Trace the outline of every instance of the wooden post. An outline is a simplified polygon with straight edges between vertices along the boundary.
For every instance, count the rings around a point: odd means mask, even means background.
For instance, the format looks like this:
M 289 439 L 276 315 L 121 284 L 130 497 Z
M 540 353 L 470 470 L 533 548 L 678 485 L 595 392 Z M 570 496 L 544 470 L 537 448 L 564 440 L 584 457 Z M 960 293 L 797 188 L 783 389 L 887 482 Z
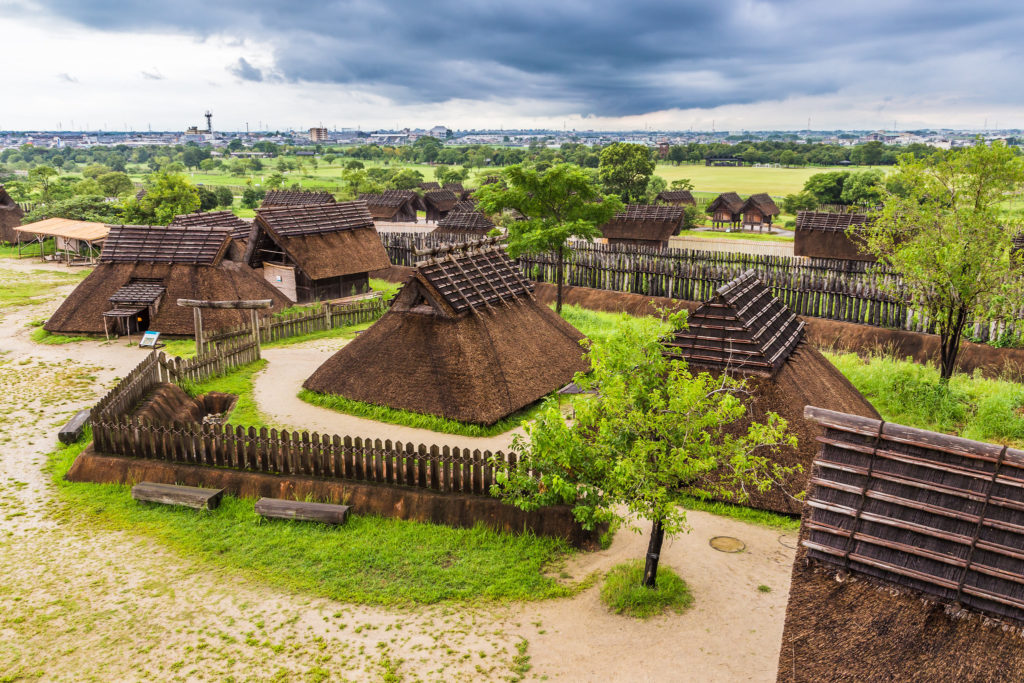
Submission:
M 196 357 L 202 356 L 203 338 L 201 308 L 197 307 L 193 308 L 194 316 L 194 328 L 196 344 Z
M 251 310 L 251 320 L 255 345 L 256 359 L 262 358 L 261 357 L 260 334 L 257 310 L 255 308 Z

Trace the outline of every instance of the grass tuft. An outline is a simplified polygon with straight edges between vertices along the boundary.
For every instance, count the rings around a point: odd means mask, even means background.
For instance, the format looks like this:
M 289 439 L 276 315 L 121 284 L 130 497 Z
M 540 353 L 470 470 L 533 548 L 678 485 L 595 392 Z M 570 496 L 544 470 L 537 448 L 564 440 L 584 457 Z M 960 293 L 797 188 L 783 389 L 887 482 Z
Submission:
M 49 345 L 57 345 L 87 341 L 97 341 L 103 339 L 99 337 L 89 336 L 70 336 L 52 333 L 41 327 L 36 327 L 30 334 L 30 338 L 37 343 Z
M 641 584 L 644 568 L 643 562 L 637 561 L 615 565 L 607 574 L 599 596 L 613 613 L 644 619 L 659 615 L 669 610 L 681 614 L 693 604 L 693 598 L 686 583 L 673 571 L 665 566 L 659 567 L 655 589 L 645 587 Z

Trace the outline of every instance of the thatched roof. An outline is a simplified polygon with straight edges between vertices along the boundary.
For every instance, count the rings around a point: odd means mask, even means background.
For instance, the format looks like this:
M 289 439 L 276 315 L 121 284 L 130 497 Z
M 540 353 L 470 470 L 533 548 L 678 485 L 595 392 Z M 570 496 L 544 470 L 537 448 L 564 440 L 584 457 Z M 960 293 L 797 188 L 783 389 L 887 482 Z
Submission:
M 176 227 L 225 227 L 230 229 L 232 238 L 238 240 L 247 240 L 252 227 L 252 223 L 236 216 L 232 211 L 228 210 L 220 211 L 201 211 L 175 216 L 170 225 Z
M 0 242 L 16 242 L 18 238 L 14 228 L 20 225 L 25 212 L 22 209 L 7 192 L 3 185 L 0 185 Z
M 379 219 L 388 220 L 393 219 L 398 215 L 411 216 L 414 220 L 418 196 L 411 190 L 388 190 L 382 193 L 366 193 L 360 195 L 360 200 L 365 202 L 373 219 Z
M 230 242 L 230 229 L 222 227 L 197 227 L 116 225 L 110 227 L 99 258 L 100 263 L 171 263 L 216 266 L 223 258 Z
M 261 204 L 261 208 L 267 207 L 312 205 L 330 203 L 335 203 L 335 199 L 333 195 L 324 191 L 269 190 Z
M 258 210 L 252 239 L 248 242 L 244 260 L 253 267 L 259 267 L 261 260 L 259 253 L 268 240 L 274 244 L 311 279 L 316 280 L 362 273 L 389 267 L 390 262 L 364 201 L 338 203 L 262 208 Z
M 245 264 L 224 260 L 215 265 L 201 265 L 177 263 L 102 262 L 74 290 L 44 325 L 49 332 L 69 334 L 104 334 L 103 313 L 118 303 L 112 299 L 126 300 L 132 291 L 125 287 L 140 286 L 138 294 L 151 296 L 159 286 L 163 288 L 163 303 L 150 321 L 150 329 L 173 335 L 194 335 L 193 310 L 175 305 L 177 298 L 225 300 L 271 299 L 274 303 L 272 308 L 259 313 L 265 315 L 287 308 L 291 303 L 283 294 Z M 249 312 L 221 309 L 212 309 L 203 313 L 204 328 L 212 330 L 240 327 L 249 322 Z
M 482 235 L 487 233 L 495 227 L 494 223 L 482 213 L 474 210 L 468 211 L 452 211 L 438 222 L 435 231 L 453 233 L 477 233 Z
M 748 212 L 754 211 L 759 213 L 763 216 L 771 216 L 778 215 L 780 211 L 769 194 L 765 193 L 758 193 L 750 196 L 743 204 L 740 210 L 744 214 Z
M 623 211 L 616 214 L 611 220 L 600 226 L 604 238 L 665 242 L 681 227 L 685 211 L 681 206 L 663 205 L 629 204 Z
M 738 214 L 742 212 L 744 202 L 736 192 L 726 192 L 721 194 L 706 206 L 706 212 L 710 214 L 715 212 L 721 210 L 734 214 Z
M 1019 680 L 1024 677 L 1024 650 L 1020 646 L 1024 616 L 1024 512 L 1020 492 L 1024 487 L 1024 451 L 817 408 L 807 408 L 807 417 L 825 428 L 804 515 L 789 596 L 779 666 L 779 680 Z
M 440 190 L 441 188 L 440 183 L 432 181 L 428 181 L 426 182 L 422 182 L 417 185 L 422 190 L 428 191 L 433 190 Z
M 461 183 L 446 183 L 442 185 L 442 189 L 451 191 L 455 194 L 460 195 L 466 190 Z
M 666 202 L 672 204 L 682 204 L 695 205 L 695 200 L 690 190 L 666 190 L 659 193 L 656 197 L 657 200 Z
M 452 208 L 452 212 L 471 211 L 476 211 L 477 200 L 472 198 L 461 200 Z
M 461 199 L 450 190 L 442 189 L 440 190 L 434 190 L 426 192 L 423 196 L 424 201 L 438 210 L 443 212 L 450 211 L 458 202 Z
M 469 423 L 491 424 L 567 384 L 576 372 L 585 370 L 579 332 L 549 309 L 534 302 L 529 286 L 494 240 L 485 239 L 459 247 L 446 247 L 430 252 L 401 290 L 386 315 L 324 363 L 303 385 L 309 390 L 421 413 L 434 414 Z
M 844 232 L 853 226 L 864 225 L 868 219 L 867 213 L 844 213 L 809 211 L 798 211 L 795 226 L 797 231 L 819 231 Z

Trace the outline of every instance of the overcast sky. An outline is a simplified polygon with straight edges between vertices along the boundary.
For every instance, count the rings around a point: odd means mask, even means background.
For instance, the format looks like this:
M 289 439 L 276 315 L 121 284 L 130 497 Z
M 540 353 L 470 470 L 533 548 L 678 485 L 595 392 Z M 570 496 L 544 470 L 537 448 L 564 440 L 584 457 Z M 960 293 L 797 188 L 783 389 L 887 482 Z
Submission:
M 321 123 L 329 128 L 455 127 L 724 130 L 788 129 L 831 128 L 1024 127 L 1024 91 L 1022 87 L 1024 2 L 1009 1 L 889 0 L 791 0 L 760 2 L 747 0 L 582 2 L 578 0 L 440 0 L 430 3 L 405 0 L 366 0 L 296 3 L 260 0 L 186 0 L 146 3 L 117 0 L 0 0 L 0 41 L 4 48 L 3 93 L 0 97 L 0 129 L 80 128 L 177 130 L 205 123 L 202 113 L 211 108 L 219 130 L 307 128 Z

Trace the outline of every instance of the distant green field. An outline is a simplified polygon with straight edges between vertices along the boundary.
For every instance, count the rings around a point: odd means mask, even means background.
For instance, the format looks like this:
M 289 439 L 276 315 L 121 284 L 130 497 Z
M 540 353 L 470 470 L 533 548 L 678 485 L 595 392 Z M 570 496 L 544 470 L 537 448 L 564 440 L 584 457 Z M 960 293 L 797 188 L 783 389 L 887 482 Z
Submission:
M 817 173 L 841 170 L 863 171 L 873 167 L 887 172 L 894 167 L 889 166 L 869 167 L 838 167 L 768 168 L 746 167 L 709 167 L 702 165 L 682 165 L 658 164 L 655 173 L 670 183 L 675 179 L 689 178 L 694 184 L 695 190 L 702 192 L 716 193 L 734 191 L 744 196 L 760 192 L 766 192 L 775 197 L 779 197 L 800 191 L 808 178 Z

